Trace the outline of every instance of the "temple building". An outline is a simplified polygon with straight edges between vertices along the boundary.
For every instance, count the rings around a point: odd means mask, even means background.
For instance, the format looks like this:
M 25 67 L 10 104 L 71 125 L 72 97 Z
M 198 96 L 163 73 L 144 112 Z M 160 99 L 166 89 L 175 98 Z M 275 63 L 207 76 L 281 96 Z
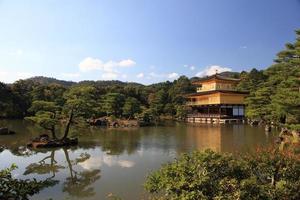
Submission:
M 199 80 L 193 83 L 197 88 L 197 92 L 192 94 L 187 95 L 187 106 L 190 107 L 190 112 L 187 117 L 187 122 L 210 123 L 224 123 L 236 121 L 241 121 L 244 119 L 245 111 L 244 99 L 248 94 L 248 92 L 242 92 L 235 89 L 240 80 L 240 79 L 231 78 L 220 75 L 216 73 L 216 74 Z

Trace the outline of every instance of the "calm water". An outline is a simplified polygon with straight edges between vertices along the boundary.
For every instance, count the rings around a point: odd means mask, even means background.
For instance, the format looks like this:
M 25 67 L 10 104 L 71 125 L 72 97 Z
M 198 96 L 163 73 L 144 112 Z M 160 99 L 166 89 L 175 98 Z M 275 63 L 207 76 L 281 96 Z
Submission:
M 131 129 L 114 129 L 92 128 L 85 130 L 77 130 L 71 134 L 79 136 L 79 143 L 78 147 L 33 151 L 21 147 L 25 146 L 29 139 L 34 137 L 40 133 L 45 131 L 24 121 L 0 121 L 0 126 L 7 126 L 18 133 L 12 136 L 0 136 L 0 145 L 5 145 L 8 149 L 0 153 L 0 169 L 7 167 L 12 163 L 16 163 L 20 167 L 14 172 L 14 176 L 20 178 L 36 178 L 41 180 L 47 178 L 51 178 L 60 182 L 54 186 L 44 190 L 31 198 L 34 199 L 106 199 L 109 194 L 113 194 L 124 199 L 132 200 L 145 198 L 146 194 L 142 186 L 148 173 L 159 168 L 162 164 L 172 160 L 182 153 L 209 148 L 219 152 L 245 152 L 253 150 L 255 147 L 273 143 L 277 132 L 272 132 L 266 135 L 262 127 L 251 127 L 247 125 L 201 125 L 178 123 L 167 123 L 163 126 Z

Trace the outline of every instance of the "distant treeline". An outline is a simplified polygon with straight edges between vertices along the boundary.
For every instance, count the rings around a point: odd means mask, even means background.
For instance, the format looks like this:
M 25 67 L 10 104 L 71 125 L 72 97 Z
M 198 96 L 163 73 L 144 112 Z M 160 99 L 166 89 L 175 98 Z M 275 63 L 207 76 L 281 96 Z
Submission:
M 22 118 L 36 114 L 29 108 L 38 102 L 50 102 L 60 107 L 63 107 L 71 94 L 88 103 L 92 102 L 93 107 L 84 114 L 85 118 L 108 116 L 113 116 L 119 118 L 133 118 L 145 115 L 150 118 L 157 118 L 162 115 L 184 117 L 185 113 L 184 105 L 185 101 L 184 95 L 188 93 L 195 92 L 195 88 L 187 77 L 183 76 L 172 82 L 165 82 L 147 86 L 136 83 L 127 83 L 119 81 L 84 81 L 77 83 L 57 80 L 52 78 L 40 77 L 36 77 L 24 80 L 20 80 L 8 85 L 0 82 L 0 117 L 5 118 Z
M 156 119 L 160 116 L 165 115 L 180 118 L 184 118 L 187 112 L 185 105 L 185 95 L 189 93 L 195 92 L 195 87 L 191 83 L 199 78 L 194 77 L 190 79 L 182 75 L 180 78 L 172 82 L 168 81 L 147 86 L 136 83 L 130 83 L 118 81 L 83 81 L 78 83 L 58 80 L 52 78 L 40 77 L 36 77 L 25 80 L 20 80 L 8 85 L 0 82 L 0 117 L 5 118 L 22 118 L 36 114 L 30 108 L 36 101 L 50 102 L 58 106 L 63 107 L 70 94 L 74 95 L 86 102 L 93 102 L 91 108 L 83 115 L 88 118 L 94 117 L 111 116 L 119 118 L 131 118 L 140 117 Z M 286 44 L 286 49 L 278 53 L 273 65 L 264 70 L 253 69 L 249 72 L 225 72 L 221 75 L 228 76 L 242 79 L 236 90 L 249 91 L 250 95 L 246 100 L 246 114 L 248 118 L 278 125 L 286 125 L 294 127 L 299 127 L 300 119 L 300 30 L 296 31 L 297 37 L 295 42 Z

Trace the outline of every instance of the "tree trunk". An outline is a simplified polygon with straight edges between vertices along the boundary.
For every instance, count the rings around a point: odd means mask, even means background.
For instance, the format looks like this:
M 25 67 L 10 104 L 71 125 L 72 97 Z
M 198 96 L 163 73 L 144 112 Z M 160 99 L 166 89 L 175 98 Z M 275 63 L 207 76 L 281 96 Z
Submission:
M 71 161 L 69 157 L 69 155 L 66 149 L 64 147 L 63 149 L 67 163 L 68 163 L 70 174 L 72 180 L 73 182 L 74 177 L 73 173 L 74 171 L 72 167 L 72 165 Z
M 69 131 L 73 118 L 74 113 L 73 108 L 70 113 L 69 119 L 65 130 L 64 135 L 62 139 L 63 140 L 67 138 Z
M 53 126 L 51 130 L 50 129 L 52 136 L 52 138 L 56 140 L 57 139 L 55 131 L 55 127 Z

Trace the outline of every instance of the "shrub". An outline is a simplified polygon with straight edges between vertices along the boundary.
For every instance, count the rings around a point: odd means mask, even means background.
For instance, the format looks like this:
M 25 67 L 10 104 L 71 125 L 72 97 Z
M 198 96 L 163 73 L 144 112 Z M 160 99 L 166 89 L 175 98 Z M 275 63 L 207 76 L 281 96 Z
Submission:
M 237 156 L 230 154 L 224 154 L 216 153 L 210 150 L 200 152 L 195 152 L 191 154 L 184 154 L 178 159 L 171 163 L 165 165 L 159 170 L 149 175 L 145 184 L 146 190 L 153 194 L 152 198 L 169 199 L 183 199 L 187 200 L 204 199 L 213 199 L 217 200 L 224 199 L 300 199 L 300 162 L 298 158 L 294 156 L 285 154 L 277 151 L 269 150 L 258 151 L 255 155 Z
M 3 170 L 0 170 L 0 199 L 6 199 L 23 200 L 27 200 L 29 195 L 30 196 L 31 196 L 43 189 L 43 188 L 51 186 L 57 183 L 57 181 L 52 180 L 40 181 L 34 180 L 36 179 L 30 180 L 26 179 L 26 180 L 17 179 L 13 178 L 11 172 L 17 168 L 17 166 L 13 164 L 11 167 Z

